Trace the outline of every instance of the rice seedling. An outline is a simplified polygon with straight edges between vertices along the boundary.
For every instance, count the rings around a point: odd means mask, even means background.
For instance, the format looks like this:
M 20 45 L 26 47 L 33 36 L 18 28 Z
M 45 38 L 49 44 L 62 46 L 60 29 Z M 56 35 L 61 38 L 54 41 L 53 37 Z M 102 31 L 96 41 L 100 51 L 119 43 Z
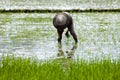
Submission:
M 61 59 L 46 61 L 38 61 L 38 60 L 34 58 L 35 59 L 29 58 L 17 58 L 6 56 L 8 57 L 3 57 L 1 62 L 0 65 L 0 80 L 29 80 L 27 79 L 32 80 L 62 80 L 60 79 L 65 80 L 120 80 L 120 60 L 116 61 L 117 60 L 113 60 L 113 61 L 109 59 L 98 60 L 98 59 L 87 61 L 81 59 L 76 61 L 69 59 Z

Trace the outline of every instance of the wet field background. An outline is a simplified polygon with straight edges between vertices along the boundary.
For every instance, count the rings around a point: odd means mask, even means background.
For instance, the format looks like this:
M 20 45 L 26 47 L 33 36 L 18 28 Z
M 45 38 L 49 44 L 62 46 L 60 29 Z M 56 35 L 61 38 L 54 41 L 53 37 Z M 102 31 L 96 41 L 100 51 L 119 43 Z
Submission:
M 12 79 L 19 79 L 24 80 L 29 79 L 34 79 L 38 80 L 43 79 L 43 80 L 47 79 L 58 80 L 63 78 L 68 80 L 74 79 L 86 80 L 84 79 L 93 80 L 112 80 L 119 79 L 120 69 L 119 71 L 120 59 L 120 35 L 119 37 L 120 31 L 120 0 L 58 0 L 4 0 L 0 0 L 0 80 Z M 59 12 L 63 12 L 64 11 L 70 12 L 70 13 L 73 18 L 74 22 L 74 29 L 78 36 L 78 44 L 75 44 L 74 40 L 71 35 L 70 38 L 66 38 L 64 33 L 63 36 L 62 43 L 58 44 L 57 40 L 58 36 L 57 31 L 53 25 L 52 20 L 55 14 Z
M 62 45 L 58 44 L 57 41 L 57 32 L 52 23 L 52 20 L 55 14 L 56 13 L 51 13 L 47 12 L 47 10 L 70 10 L 74 9 L 79 10 L 87 10 L 91 9 L 100 10 L 108 9 L 108 10 L 112 9 L 112 10 L 116 9 L 120 9 L 120 0 L 105 0 L 107 1 L 101 0 L 58 0 L 60 1 L 54 0 L 5 0 L 1 0 L 0 3 L 0 11 L 6 10 L 7 11 L 8 9 L 8 12 L 4 13 L 0 13 L 0 56 L 1 58 L 3 54 L 5 55 L 9 55 L 17 57 L 36 57 L 36 58 L 44 60 L 48 59 L 65 58 L 63 57 L 67 58 L 70 57 L 74 59 L 82 59 L 80 58 L 87 60 L 96 58 L 100 58 L 101 59 L 105 57 L 113 59 L 118 59 L 120 54 L 120 35 L 119 37 L 120 31 L 120 15 L 119 11 L 117 12 L 105 12 L 101 13 L 97 12 L 85 13 L 76 13 L 71 11 L 71 14 L 73 18 L 74 22 L 75 32 L 77 33 L 79 42 L 76 46 L 72 37 L 72 36 L 68 39 L 66 38 L 64 34 L 63 33 Z M 9 12 L 9 9 L 10 10 L 26 10 L 24 9 L 31 10 L 46 10 L 46 12 L 42 13 L 19 13 Z
M 103 0 L 58 0 L 60 1 L 56 0 L 1 0 L 0 3 L 0 9 L 10 10 L 17 9 L 31 9 L 29 10 L 38 9 L 42 10 L 47 9 L 53 9 L 51 10 L 56 9 L 64 9 L 62 10 L 71 9 L 82 9 L 80 10 L 89 9 L 119 9 L 120 7 L 120 0 L 105 0 L 107 1 Z
M 56 13 L 0 13 L 0 56 L 1 58 L 3 54 L 6 55 L 13 55 L 16 57 L 35 57 L 42 60 L 51 59 L 72 57 L 74 59 L 83 59 L 87 60 L 97 58 L 101 59 L 105 57 L 113 59 L 118 59 L 120 54 L 120 35 L 119 37 L 120 31 L 120 23 L 119 16 L 120 18 L 120 13 L 115 12 L 109 13 L 110 12 L 104 13 L 100 13 L 94 12 L 96 13 L 70 13 L 73 17 L 74 21 L 75 32 L 77 33 L 79 42 L 76 46 L 72 37 L 72 36 L 68 39 L 66 38 L 64 34 L 63 33 L 62 45 L 57 44 L 57 32 L 55 28 L 53 27 L 52 20 L 55 14 Z M 73 48 L 74 46 L 74 50 L 70 50 Z

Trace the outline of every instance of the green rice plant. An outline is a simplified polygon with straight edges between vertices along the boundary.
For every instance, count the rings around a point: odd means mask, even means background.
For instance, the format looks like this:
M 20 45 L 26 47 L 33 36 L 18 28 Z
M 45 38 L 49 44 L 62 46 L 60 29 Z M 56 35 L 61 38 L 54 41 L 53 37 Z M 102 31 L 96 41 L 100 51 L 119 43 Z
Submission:
M 40 22 L 38 23 L 43 22 L 48 21 L 48 22 L 52 20 L 50 17 L 36 17 L 38 18 L 30 17 L 26 16 L 25 18 L 19 18 L 16 20 L 22 20 L 23 22 L 23 20 L 27 22 L 35 22 L 33 23 L 38 22 Z
M 5 30 L 4 29 L 0 27 L 0 36 L 4 36 L 5 34 Z
M 12 20 L 9 16 L 11 15 L 8 13 L 4 14 L 0 13 L 1 14 L 0 17 L 1 17 L 0 20 L 0 25 L 5 25 L 7 23 L 11 23 L 11 19 Z
M 15 36 L 11 36 L 12 41 L 13 40 L 17 40 L 18 38 L 18 40 L 22 38 L 24 38 L 31 39 L 29 38 L 39 39 L 41 37 L 49 37 L 50 33 L 51 32 L 47 30 L 47 34 L 46 32 L 45 34 L 46 31 L 44 30 L 42 30 L 38 28 L 32 29 L 34 30 L 29 30 L 25 28 L 21 29 L 21 31 L 18 31 Z
M 111 36 L 112 36 L 113 43 L 116 45 L 116 41 L 115 36 L 112 32 Z
M 18 58 L 12 57 L 6 56 L 8 57 L 1 58 L 3 59 L 0 64 L 0 80 L 120 80 L 120 59 L 117 61 L 112 61 L 108 59 L 98 60 L 98 59 L 87 61 L 81 59 L 81 60 L 76 61 L 69 59 L 61 59 L 46 61 L 39 61 L 34 59 L 28 58 Z

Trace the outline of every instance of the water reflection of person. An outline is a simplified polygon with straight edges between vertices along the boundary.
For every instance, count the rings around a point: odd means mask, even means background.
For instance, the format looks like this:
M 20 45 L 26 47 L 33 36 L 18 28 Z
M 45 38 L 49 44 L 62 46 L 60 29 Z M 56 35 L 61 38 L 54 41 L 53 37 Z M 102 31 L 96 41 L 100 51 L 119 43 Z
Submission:
M 73 49 L 71 49 L 68 51 L 66 51 L 67 55 L 67 58 L 72 58 L 72 57 L 74 54 L 77 48 L 77 44 L 74 44 L 72 48 Z
M 75 51 L 77 48 L 77 44 L 74 44 L 72 48 L 72 49 L 66 51 L 67 57 L 68 58 L 72 58 L 73 54 L 74 56 Z M 62 49 L 62 44 L 60 43 L 58 43 L 58 52 L 57 57 L 59 57 L 64 56 L 64 53 Z
M 58 54 L 57 55 L 58 59 L 57 60 L 61 65 L 64 69 L 65 73 L 66 72 L 70 69 L 72 65 L 71 64 L 72 60 L 71 62 L 73 56 L 74 56 L 75 51 L 77 48 L 77 44 L 73 44 L 73 46 L 69 51 L 68 49 L 65 53 L 67 54 L 67 58 L 65 58 L 66 56 L 63 51 L 62 46 L 62 44 L 60 43 L 58 43 Z M 62 58 L 62 59 L 61 60 L 61 58 Z
M 62 44 L 60 43 L 58 43 L 58 52 L 57 57 L 65 56 L 64 55 L 64 53 L 62 49 Z

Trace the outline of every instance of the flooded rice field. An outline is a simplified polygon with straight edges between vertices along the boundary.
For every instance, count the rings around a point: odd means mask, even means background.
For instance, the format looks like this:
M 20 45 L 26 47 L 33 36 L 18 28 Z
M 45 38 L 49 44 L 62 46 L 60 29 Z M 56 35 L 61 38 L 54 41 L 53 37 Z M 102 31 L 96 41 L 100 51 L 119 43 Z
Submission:
M 0 3 L 0 9 L 4 9 L 6 10 L 13 9 L 11 10 L 16 9 L 42 9 L 40 10 L 45 9 L 65 9 L 63 10 L 68 9 L 82 9 L 80 10 L 89 9 L 119 9 L 120 7 L 120 0 L 105 0 L 107 1 L 103 0 L 63 0 L 65 1 L 61 0 L 57 1 L 58 0 L 1 0 Z
M 87 60 L 97 58 L 101 59 L 105 57 L 108 58 L 114 59 L 118 59 L 120 56 L 120 35 L 119 37 L 120 31 L 120 22 L 119 17 L 120 19 L 120 13 L 70 13 L 73 17 L 74 21 L 75 32 L 77 33 L 79 41 L 77 45 L 75 44 L 73 39 L 71 35 L 69 39 L 67 39 L 65 35 L 63 34 L 62 44 L 61 45 L 57 43 L 57 32 L 52 23 L 52 19 L 55 14 L 56 13 L 0 13 L 0 57 L 2 57 L 2 55 L 9 55 L 17 57 L 34 57 L 40 59 L 40 60 L 53 59 L 64 57 L 66 57 L 64 58 L 70 57 L 74 59 L 83 59 Z M 70 49 L 75 48 L 72 50 Z

